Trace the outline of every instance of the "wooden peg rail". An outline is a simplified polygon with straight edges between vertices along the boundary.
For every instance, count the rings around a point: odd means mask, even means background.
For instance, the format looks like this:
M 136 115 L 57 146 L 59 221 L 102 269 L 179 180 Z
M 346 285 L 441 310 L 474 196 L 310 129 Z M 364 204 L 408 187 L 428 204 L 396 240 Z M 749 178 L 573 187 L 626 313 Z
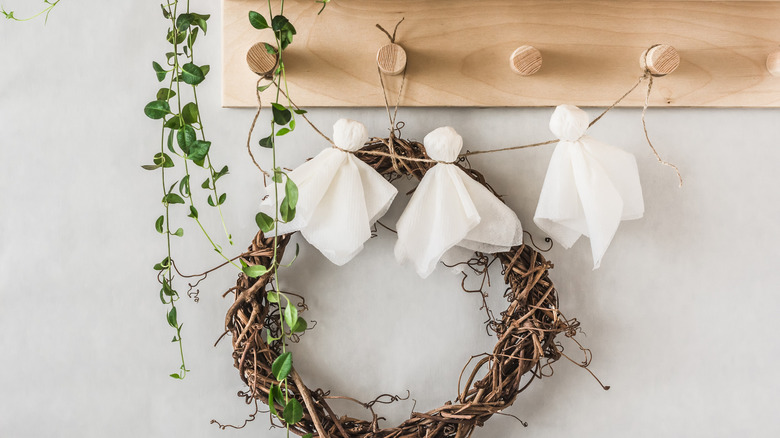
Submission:
M 440 0 L 332 0 L 321 16 L 316 14 L 321 5 L 311 0 L 285 0 L 285 12 L 299 32 L 284 56 L 290 92 L 297 104 L 306 107 L 331 106 L 359 107 L 384 105 L 377 75 L 377 61 L 387 73 L 401 73 L 405 57 L 406 79 L 402 102 L 404 106 L 477 106 L 496 107 L 553 106 L 564 103 L 582 106 L 607 106 L 628 89 L 643 72 L 640 62 L 669 74 L 655 81 L 651 106 L 736 107 L 780 107 L 780 79 L 769 72 L 780 75 L 780 0 L 750 1 L 610 0 L 606 1 Z M 258 77 L 246 64 L 254 62 L 254 70 L 268 67 L 269 60 L 247 57 L 249 49 L 258 42 L 273 43 L 270 30 L 254 30 L 246 19 L 250 9 L 267 14 L 256 0 L 223 0 L 223 107 L 256 106 L 255 85 Z M 404 52 L 379 53 L 389 42 L 387 36 L 375 27 L 376 23 L 390 29 L 403 17 L 396 39 Z M 641 106 L 644 101 L 643 92 L 637 89 L 621 106 Z M 385 83 L 396 91 L 402 75 L 386 76 Z M 525 46 L 537 49 L 538 53 L 525 49 L 519 58 L 515 50 Z M 262 101 L 270 102 L 270 88 Z

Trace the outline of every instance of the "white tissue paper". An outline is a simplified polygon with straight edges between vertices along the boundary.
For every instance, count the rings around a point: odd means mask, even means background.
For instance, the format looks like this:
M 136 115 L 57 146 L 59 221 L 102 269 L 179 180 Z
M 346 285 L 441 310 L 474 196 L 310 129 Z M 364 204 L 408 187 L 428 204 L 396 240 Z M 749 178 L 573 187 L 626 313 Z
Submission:
M 605 253 L 621 221 L 642 218 L 644 211 L 644 205 L 636 161 L 633 155 L 618 148 L 597 141 L 585 134 L 589 123 L 587 114 L 576 106 L 562 105 L 556 108 L 550 122 L 550 129 L 560 140 L 553 153 L 541 193 L 534 220 L 537 225 L 565 248 L 570 248 L 582 234 L 590 238 L 594 269 L 598 268 Z
M 462 138 L 452 127 L 441 127 L 428 134 L 424 140 L 424 146 L 430 158 L 440 162 L 427 171 L 411 198 L 397 225 L 398 240 L 394 250 L 398 262 L 411 261 L 419 275 L 424 278 L 431 274 L 437 263 L 445 253 L 456 245 L 474 251 L 489 253 L 506 251 L 522 242 L 522 227 L 515 213 L 486 188 L 454 164 L 462 148 Z
M 386 213 L 397 193 L 397 189 L 376 171 L 349 152 L 359 150 L 368 139 L 367 129 L 362 123 L 342 118 L 335 123 L 333 141 L 338 148 L 328 148 L 290 172 L 289 176 L 298 187 L 299 195 L 295 217 L 291 222 L 278 224 L 279 235 L 300 231 L 304 238 L 332 262 L 337 265 L 344 265 L 363 249 L 364 242 L 371 237 L 371 225 Z M 262 204 L 273 207 L 275 192 L 273 184 L 266 188 L 267 198 Z M 277 188 L 281 202 L 284 192 L 284 184 L 280 183 Z

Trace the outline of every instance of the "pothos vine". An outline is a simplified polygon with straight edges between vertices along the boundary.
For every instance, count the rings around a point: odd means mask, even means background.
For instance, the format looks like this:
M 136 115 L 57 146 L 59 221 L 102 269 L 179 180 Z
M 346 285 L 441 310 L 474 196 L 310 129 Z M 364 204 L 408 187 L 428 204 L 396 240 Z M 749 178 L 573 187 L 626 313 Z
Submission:
M 190 7 L 190 0 L 174 0 L 161 5 L 163 18 L 169 23 L 166 39 L 171 48 L 165 55 L 165 63 L 153 62 L 152 66 L 158 82 L 167 81 L 167 86 L 159 89 L 154 100 L 145 105 L 144 112 L 150 118 L 161 122 L 160 150 L 153 156 L 152 164 L 141 166 L 147 170 L 160 172 L 162 192 L 162 213 L 155 222 L 155 230 L 165 237 L 165 257 L 154 266 L 161 286 L 159 296 L 162 303 L 167 306 L 166 320 L 175 333 L 171 341 L 177 344 L 181 362 L 178 372 L 169 375 L 182 380 L 190 370 L 186 367 L 182 337 L 182 328 L 176 304 L 181 297 L 174 284 L 177 271 L 171 249 L 171 240 L 184 234 L 183 227 L 174 229 L 172 216 L 178 205 L 189 207 L 185 212 L 194 221 L 212 249 L 228 263 L 251 278 L 272 274 L 275 290 L 268 294 L 269 301 L 279 306 L 281 333 L 276 339 L 269 334 L 269 341 L 281 341 L 283 352 L 273 364 L 272 371 L 278 383 L 271 388 L 271 412 L 284 421 L 288 428 L 303 419 L 303 408 L 288 390 L 288 379 L 292 369 L 293 357 L 286 347 L 291 335 L 305 331 L 309 324 L 299 316 L 297 307 L 279 286 L 278 268 L 290 266 L 295 259 L 286 264 L 281 264 L 281 254 L 274 253 L 269 266 L 248 265 L 242 256 L 229 258 L 203 225 L 190 182 L 196 168 L 203 168 L 207 177 L 199 187 L 208 192 L 207 203 L 218 211 L 228 244 L 232 245 L 232 237 L 227 229 L 222 211 L 228 194 L 218 191 L 217 182 L 230 171 L 226 165 L 217 171 L 210 156 L 211 143 L 206 136 L 198 101 L 197 88 L 207 77 L 211 67 L 195 63 L 195 43 L 200 33 L 206 34 L 209 15 L 194 13 Z M 278 14 L 274 13 L 272 2 L 268 0 L 267 16 L 252 10 L 248 16 L 250 24 L 258 30 L 269 29 L 273 32 L 274 44 L 265 44 L 266 50 L 277 57 L 277 66 L 268 84 L 258 84 L 258 93 L 276 85 L 275 98 L 271 105 L 270 133 L 259 141 L 259 146 L 270 149 L 273 173 L 262 172 L 274 183 L 275 203 L 273 216 L 261 212 L 256 215 L 256 224 L 265 233 L 274 232 L 275 242 L 280 238 L 276 225 L 294 220 L 299 189 L 278 164 L 276 157 L 277 138 L 287 135 L 296 129 L 296 115 L 303 115 L 305 111 L 294 106 L 289 97 L 284 59 L 284 53 L 296 34 L 295 26 L 284 16 L 284 0 L 280 1 Z M 177 163 L 184 167 L 175 181 L 171 181 Z M 275 410 L 273 400 L 284 408 L 280 413 Z M 322 4 L 321 12 L 331 0 L 316 0 Z M 281 190 L 284 194 L 280 203 Z

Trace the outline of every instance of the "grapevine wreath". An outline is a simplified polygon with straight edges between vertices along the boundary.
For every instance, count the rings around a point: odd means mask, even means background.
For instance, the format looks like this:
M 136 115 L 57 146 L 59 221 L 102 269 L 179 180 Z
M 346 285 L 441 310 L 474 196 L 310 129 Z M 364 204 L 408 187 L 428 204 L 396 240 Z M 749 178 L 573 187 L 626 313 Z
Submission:
M 308 388 L 294 369 L 289 373 L 295 385 L 289 385 L 285 395 L 281 394 L 272 367 L 282 352 L 280 337 L 280 306 L 269 300 L 269 292 L 273 293 L 273 270 L 257 278 L 240 275 L 236 285 L 225 294 L 233 292 L 235 300 L 225 316 L 226 331 L 232 335 L 234 365 L 248 390 L 239 394 L 249 403 L 256 399 L 268 404 L 273 412 L 283 409 L 281 397 L 295 398 L 304 408 L 302 420 L 288 427 L 298 435 L 314 434 L 325 437 L 466 437 L 493 416 L 511 405 L 519 394 L 535 379 L 543 376 L 545 367 L 563 356 L 562 347 L 554 340 L 559 333 L 571 338 L 578 330 L 579 322 L 565 318 L 560 312 L 556 290 L 548 271 L 554 266 L 539 251 L 524 243 L 507 251 L 491 255 L 477 253 L 475 260 L 494 257 L 500 261 L 506 289 L 505 296 L 509 306 L 489 325 L 498 338 L 492 354 L 483 355 L 467 373 L 465 366 L 458 383 L 459 391 L 454 400 L 427 412 L 413 412 L 410 418 L 398 426 L 380 429 L 379 418 L 371 407 L 381 399 L 362 404 L 373 414 L 372 422 L 338 415 L 328 405 L 330 393 L 321 389 Z M 373 138 L 353 154 L 389 180 L 405 176 L 420 180 L 434 164 L 427 154 L 422 143 L 397 138 L 392 132 L 388 139 Z M 290 242 L 290 233 L 276 238 L 259 231 L 242 259 L 249 265 L 268 266 L 274 254 L 274 241 L 279 258 Z M 471 177 L 495 194 L 482 175 L 461 160 L 457 165 Z M 300 311 L 306 310 L 305 302 L 301 296 Z M 479 379 L 481 370 L 488 371 Z M 580 366 L 587 367 L 587 360 Z

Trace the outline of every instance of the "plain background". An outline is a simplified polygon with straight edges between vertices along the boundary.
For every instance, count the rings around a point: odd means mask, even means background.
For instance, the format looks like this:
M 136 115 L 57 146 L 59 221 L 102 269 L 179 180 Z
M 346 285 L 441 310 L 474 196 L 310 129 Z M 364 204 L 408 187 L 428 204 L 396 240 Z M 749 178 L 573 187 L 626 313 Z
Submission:
M 241 389 L 228 339 L 214 348 L 230 300 L 220 296 L 234 281 L 237 273 L 226 268 L 200 285 L 200 301 L 182 300 L 181 310 L 190 376 L 182 383 L 167 377 L 179 364 L 151 266 L 164 256 L 164 242 L 152 225 L 161 212 L 159 174 L 140 170 L 159 147 L 159 124 L 145 118 L 142 109 L 157 89 L 150 61 L 163 59 L 165 26 L 156 2 L 62 1 L 47 24 L 0 22 L 0 437 L 283 437 L 282 431 L 269 432 L 266 414 L 242 431 L 221 431 L 209 420 L 240 424 L 252 409 L 234 395 Z M 780 432 L 777 322 L 780 236 L 779 111 L 774 109 L 652 109 L 647 115 L 652 137 L 664 157 L 680 166 L 686 185 L 679 190 L 673 171 L 656 163 L 643 140 L 638 109 L 612 111 L 590 133 L 637 155 L 647 209 L 644 219 L 623 223 L 599 270 L 593 271 L 587 239 L 568 251 L 556 246 L 549 254 L 564 313 L 580 320 L 587 335 L 579 338 L 593 353 L 592 370 L 613 389 L 604 392 L 586 372 L 563 360 L 556 365 L 554 377 L 535 382 L 507 412 L 530 422 L 526 429 L 510 417 L 495 417 L 475 437 L 615 436 L 652 437 L 772 436 Z M 384 232 L 347 266 L 337 269 L 304 242 L 300 261 L 282 277 L 287 288 L 306 294 L 317 326 L 296 348 L 297 365 L 308 383 L 368 401 L 380 393 L 411 394 L 419 410 L 427 410 L 455 397 L 458 372 L 470 355 L 491 349 L 494 340 L 484 334 L 478 297 L 460 292 L 458 278 L 441 269 L 424 282 L 392 260 L 393 235 Z M 226 252 L 238 254 L 253 237 L 262 184 L 244 149 L 245 135 L 254 112 L 220 108 L 220 15 L 218 2 L 201 2 L 212 15 L 209 34 L 200 43 L 199 57 L 215 67 L 201 89 L 201 104 L 216 163 L 230 165 L 231 174 L 221 181 L 230 196 L 224 210 L 236 244 Z M 404 136 L 419 139 L 437 126 L 454 125 L 472 150 L 548 140 L 549 108 L 528 109 L 403 109 Z M 548 147 L 475 157 L 471 163 L 484 173 L 539 241 L 543 237 L 531 220 L 552 149 Z M 181 266 L 193 273 L 220 262 L 183 213 L 176 220 L 187 233 L 173 248 Z M 311 111 L 311 119 L 327 132 L 338 117 L 362 120 L 374 136 L 387 133 L 383 109 L 319 109 Z M 293 167 L 326 145 L 303 125 L 282 144 L 280 160 Z M 394 424 L 410 414 L 412 400 L 379 409 Z M 214 213 L 200 199 L 201 211 L 214 235 L 222 238 Z M 406 184 L 385 222 L 392 225 L 405 204 Z M 365 417 L 361 408 L 338 405 L 339 411 Z M 497 284 L 490 291 L 497 307 L 503 288 Z M 270 155 L 257 152 L 266 164 Z

